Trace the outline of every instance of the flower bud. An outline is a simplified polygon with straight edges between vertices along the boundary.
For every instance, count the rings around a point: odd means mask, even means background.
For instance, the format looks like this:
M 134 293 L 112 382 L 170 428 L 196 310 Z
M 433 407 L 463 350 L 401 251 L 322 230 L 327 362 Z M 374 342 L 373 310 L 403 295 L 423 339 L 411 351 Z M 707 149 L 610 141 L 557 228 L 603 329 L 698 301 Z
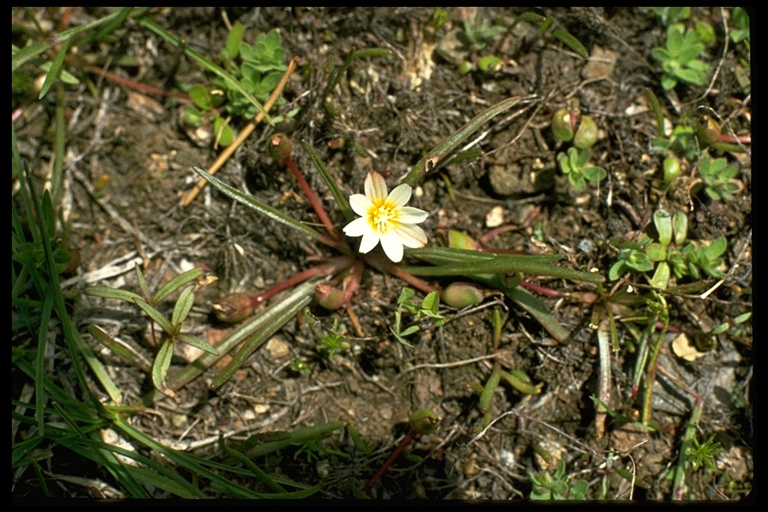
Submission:
M 700 116 L 695 128 L 696 134 L 702 146 L 709 146 L 720 141 L 721 133 L 721 128 L 718 122 L 710 116 L 704 115 Z
M 576 119 L 572 113 L 565 109 L 561 109 L 556 111 L 552 119 L 551 127 L 556 138 L 564 142 L 567 142 L 573 139 Z
M 281 132 L 270 137 L 267 147 L 268 152 L 271 157 L 278 162 L 283 160 L 292 156 L 293 145 L 291 139 L 286 135 Z
M 253 311 L 253 304 L 250 295 L 243 293 L 233 293 L 225 296 L 211 306 L 217 318 L 221 321 L 229 323 L 237 323 L 248 317 Z
M 573 139 L 573 144 L 576 148 L 583 149 L 591 148 L 595 143 L 597 139 L 597 126 L 592 118 L 588 116 L 581 116 L 581 120 Z
M 473 306 L 482 302 L 485 297 L 483 290 L 469 283 L 455 282 L 448 285 L 442 293 L 442 299 L 444 303 L 451 307 L 458 308 Z
M 411 430 L 419 434 L 432 434 L 437 428 L 442 419 L 430 410 L 425 408 L 426 409 L 420 409 L 411 414 L 409 421 Z
M 315 296 L 319 305 L 325 309 L 331 311 L 337 310 L 344 306 L 345 302 L 344 292 L 335 286 L 325 283 L 320 283 L 315 288 Z

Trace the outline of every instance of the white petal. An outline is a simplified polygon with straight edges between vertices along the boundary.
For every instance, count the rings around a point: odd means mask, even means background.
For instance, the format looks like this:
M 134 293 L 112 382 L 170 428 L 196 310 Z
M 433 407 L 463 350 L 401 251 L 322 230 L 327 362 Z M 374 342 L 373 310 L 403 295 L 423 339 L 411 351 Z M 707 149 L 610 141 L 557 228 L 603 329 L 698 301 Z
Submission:
M 373 230 L 369 229 L 364 233 L 360 244 L 359 251 L 360 253 L 365 254 L 369 252 L 376 246 L 380 239 L 379 235 Z
M 348 236 L 353 237 L 357 237 L 362 236 L 367 233 L 372 231 L 372 229 L 367 221 L 363 216 L 352 221 L 343 228 L 344 233 Z
M 410 200 L 412 193 L 412 189 L 409 185 L 405 184 L 401 184 L 394 188 L 387 198 L 387 202 L 392 203 L 399 207 L 403 206 Z
M 427 212 L 417 208 L 411 207 L 403 207 L 399 209 L 398 214 L 397 221 L 401 223 L 408 224 L 415 224 L 420 223 L 425 221 L 429 214 Z
M 407 247 L 412 248 L 417 248 L 424 247 L 427 243 L 427 236 L 423 229 L 417 226 L 409 224 L 398 224 L 393 225 L 391 230 L 400 238 L 400 242 Z
M 362 194 L 352 194 L 349 199 L 352 210 L 357 214 L 363 217 L 367 216 L 368 212 L 373 205 L 373 204 L 369 198 Z
M 364 186 L 365 190 L 365 195 L 374 203 L 385 200 L 387 197 L 387 186 L 385 180 L 378 172 L 371 170 L 366 177 Z
M 403 244 L 401 239 L 395 231 L 392 228 L 389 232 L 381 236 L 381 244 L 387 257 L 392 261 L 396 263 L 401 261 L 403 257 Z

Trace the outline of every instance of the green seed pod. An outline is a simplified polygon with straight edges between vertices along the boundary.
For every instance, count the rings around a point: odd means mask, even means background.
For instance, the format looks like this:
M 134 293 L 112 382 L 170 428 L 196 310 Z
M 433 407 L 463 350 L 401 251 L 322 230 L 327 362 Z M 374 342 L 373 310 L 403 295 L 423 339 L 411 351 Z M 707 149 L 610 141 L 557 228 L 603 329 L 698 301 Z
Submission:
M 561 109 L 556 111 L 553 116 L 551 125 L 553 133 L 556 138 L 564 142 L 570 141 L 574 138 L 575 118 L 569 110 Z
M 420 409 L 412 413 L 409 419 L 410 429 L 419 434 L 432 434 L 437 428 L 442 419 L 430 410 L 425 408 L 426 409 Z
M 461 231 L 450 229 L 448 236 L 448 244 L 450 248 L 454 248 L 472 250 L 480 250 L 480 244 L 469 235 Z
M 668 184 L 670 183 L 680 176 L 682 173 L 681 165 L 679 159 L 671 156 L 664 159 L 663 164 L 663 181 Z
M 333 311 L 337 310 L 344 306 L 345 303 L 344 292 L 335 286 L 325 283 L 320 283 L 315 288 L 315 296 L 318 304 L 326 310 Z
M 455 282 L 448 285 L 443 292 L 441 297 L 444 303 L 451 307 L 458 308 L 462 308 L 476 305 L 482 302 L 485 297 L 483 290 L 472 284 L 461 282 Z
M 293 145 L 291 139 L 286 135 L 281 132 L 270 137 L 267 147 L 268 152 L 271 157 L 278 162 L 283 160 L 292 156 Z
M 236 323 L 241 321 L 250 316 L 253 311 L 253 304 L 250 296 L 244 293 L 234 293 L 225 296 L 211 306 L 217 318 L 221 321 L 229 323 Z
M 573 139 L 573 143 L 576 148 L 585 149 L 591 148 L 595 143 L 597 139 L 597 127 L 593 119 L 588 116 L 582 116 L 581 121 Z
M 458 67 L 458 72 L 460 76 L 464 76 L 471 72 L 473 68 L 473 66 L 470 62 L 466 61 L 463 61 Z

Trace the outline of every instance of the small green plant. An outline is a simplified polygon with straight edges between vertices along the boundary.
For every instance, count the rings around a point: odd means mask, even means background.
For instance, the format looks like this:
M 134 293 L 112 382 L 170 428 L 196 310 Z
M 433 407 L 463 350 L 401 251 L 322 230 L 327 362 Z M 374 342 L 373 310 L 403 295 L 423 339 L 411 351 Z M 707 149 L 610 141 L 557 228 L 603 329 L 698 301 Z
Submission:
M 299 374 L 308 375 L 311 373 L 311 370 L 306 362 L 300 357 L 295 357 L 292 361 L 290 366 L 291 370 Z
M 530 495 L 530 500 L 585 500 L 587 491 L 589 486 L 588 482 L 582 479 L 577 479 L 573 483 L 569 483 L 569 479 L 566 474 L 566 466 L 564 460 L 559 460 L 554 473 L 551 473 L 543 470 L 536 474 L 529 472 L 529 477 L 533 484 Z
M 728 332 L 730 336 L 737 337 L 742 336 L 746 334 L 746 328 L 745 323 L 752 318 L 752 312 L 750 311 L 739 315 L 732 319 L 725 322 L 714 328 L 711 332 L 711 334 L 716 335 L 722 334 Z
M 679 279 L 687 276 L 698 281 L 704 274 L 717 278 L 724 277 L 723 272 L 719 268 L 722 264 L 722 256 L 728 247 L 725 237 L 720 237 L 709 244 L 696 244 L 690 241 L 686 246 L 688 223 L 687 216 L 679 211 L 673 217 L 662 208 L 654 212 L 654 223 L 657 234 L 656 242 L 644 233 L 639 242 L 633 242 L 611 239 L 611 243 L 620 249 L 617 261 L 611 266 L 608 276 L 609 280 L 616 280 L 631 269 L 642 274 L 656 269 L 649 283 L 656 288 L 666 290 L 672 275 Z
M 282 45 L 280 34 L 275 30 L 257 35 L 253 46 L 243 41 L 245 27 L 241 23 L 235 23 L 231 29 L 220 55 L 224 70 L 240 82 L 244 89 L 259 101 L 264 103 L 281 80 L 282 72 L 286 69 L 285 60 L 286 55 Z M 246 95 L 232 86 L 229 81 L 217 75 L 210 87 L 195 85 L 190 88 L 189 95 L 195 105 L 187 107 L 183 119 L 184 124 L 197 127 L 204 123 L 207 117 L 212 122 L 216 141 L 220 146 L 226 146 L 232 143 L 235 137 L 235 133 L 230 123 L 231 118 L 252 119 L 258 112 L 257 108 Z M 225 118 L 220 111 L 222 106 L 229 115 Z
M 182 331 L 182 326 L 194 303 L 195 292 L 200 286 L 208 283 L 203 269 L 196 268 L 183 273 L 159 288 L 154 294 L 150 290 L 138 264 L 135 268 L 141 294 L 129 291 L 105 287 L 90 287 L 85 290 L 88 295 L 125 301 L 136 305 L 162 329 L 163 333 L 159 349 L 152 368 L 152 380 L 155 387 L 164 394 L 170 397 L 176 396 L 174 391 L 166 385 L 167 376 L 176 343 L 182 342 L 214 355 L 218 355 L 218 351 L 203 339 Z M 157 309 L 158 304 L 183 287 L 185 287 L 179 295 L 170 317 L 165 315 Z M 121 346 L 118 342 L 110 338 L 108 334 L 95 326 L 91 326 L 90 333 L 107 347 Z M 154 322 L 150 327 L 155 338 Z M 197 280 L 202 280 L 194 284 L 189 284 Z
M 337 353 L 344 352 L 349 350 L 349 344 L 344 333 L 346 329 L 344 325 L 338 323 L 338 318 L 334 318 L 332 329 L 326 331 L 322 336 L 322 340 L 316 347 L 318 351 L 325 352 L 328 361 L 331 362 Z
M 581 114 L 579 107 L 578 102 L 565 109 L 558 109 L 553 116 L 551 125 L 554 137 L 563 142 L 572 142 L 573 146 L 579 149 L 589 149 L 597 142 L 597 126 L 594 120 L 589 116 Z
M 723 157 L 714 159 L 705 153 L 700 160 L 699 171 L 700 178 L 703 182 L 704 186 L 704 191 L 708 197 L 715 201 L 721 200 L 731 200 L 735 197 L 733 194 L 742 188 L 741 184 L 735 178 L 739 172 L 739 164 L 735 162 L 728 163 L 727 159 Z
M 590 149 L 578 149 L 574 147 L 569 147 L 567 152 L 559 152 L 557 155 L 557 161 L 563 173 L 567 175 L 570 183 L 578 192 L 585 190 L 587 181 L 596 183 L 605 178 L 607 174 L 603 168 L 588 164 L 590 156 Z
M 696 435 L 692 439 L 692 445 L 688 448 L 687 453 L 688 459 L 693 471 L 697 471 L 701 468 L 705 466 L 715 472 L 719 472 L 714 462 L 715 457 L 723 451 L 718 441 L 715 441 L 715 434 L 712 434 L 704 443 L 700 443 Z
M 476 53 L 482 51 L 490 42 L 495 36 L 508 30 L 505 26 L 492 24 L 485 17 L 478 16 L 473 20 L 464 21 L 463 25 L 464 31 L 458 36 L 467 49 L 471 53 Z
M 405 311 L 414 316 L 416 321 L 426 318 L 430 319 L 433 326 L 439 326 L 443 325 L 445 318 L 438 313 L 439 305 L 439 296 L 437 292 L 429 292 L 420 305 L 413 301 L 415 290 L 408 288 L 403 288 L 397 300 L 398 307 L 395 313 L 395 326 L 390 328 L 397 341 L 408 346 L 412 346 L 405 338 L 417 332 L 421 329 L 418 325 L 411 325 L 403 329 L 402 313 Z
M 662 64 L 661 86 L 665 90 L 671 90 L 681 81 L 698 86 L 706 85 L 708 77 L 709 65 L 698 57 L 702 54 L 704 47 L 699 32 L 692 30 L 686 30 L 683 24 L 672 24 L 667 29 L 667 40 L 664 48 L 658 47 L 651 50 L 651 56 Z

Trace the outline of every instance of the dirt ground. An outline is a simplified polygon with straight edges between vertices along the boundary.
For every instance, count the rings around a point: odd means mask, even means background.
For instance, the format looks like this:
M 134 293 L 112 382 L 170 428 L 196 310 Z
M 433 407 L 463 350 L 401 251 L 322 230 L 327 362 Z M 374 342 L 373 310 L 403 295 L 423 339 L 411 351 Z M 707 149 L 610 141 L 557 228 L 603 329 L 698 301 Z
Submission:
M 673 470 L 693 406 L 687 387 L 705 398 L 696 438 L 714 436 L 723 450 L 714 458 L 718 471 L 705 467 L 689 473 L 689 499 L 734 500 L 743 498 L 753 486 L 751 321 L 739 335 L 717 335 L 697 360 L 677 357 L 671 345 L 680 330 L 693 337 L 751 309 L 751 170 L 751 159 L 740 155 L 742 191 L 731 201 L 713 201 L 700 192 L 689 197 L 690 168 L 677 187 L 663 188 L 660 156 L 648 154 L 657 125 L 645 92 L 652 87 L 672 121 L 706 107 L 726 120 L 737 134 L 750 133 L 750 101 L 732 76 L 738 52 L 718 43 L 707 48 L 705 59 L 720 71 L 709 87 L 680 87 L 664 94 L 650 50 L 664 43 L 664 29 L 651 9 L 574 8 L 545 11 L 591 52 L 586 60 L 527 22 L 493 37 L 482 53 L 504 57 L 500 71 L 458 73 L 457 60 L 477 58 L 461 46 L 462 21 L 482 18 L 509 25 L 523 9 L 451 9 L 448 24 L 435 30 L 430 8 L 327 9 L 323 8 L 162 9 L 155 20 L 202 54 L 215 57 L 235 20 L 246 26 L 246 41 L 277 27 L 288 57 L 301 57 L 275 114 L 298 110 L 296 116 L 274 128 L 260 126 L 217 174 L 220 179 L 308 223 L 318 222 L 292 176 L 271 163 L 264 146 L 277 130 L 309 143 L 347 194 L 361 192 L 368 169 L 379 170 L 392 186 L 423 154 L 489 106 L 514 95 L 530 99 L 523 108 L 495 117 L 470 139 L 483 155 L 448 166 L 419 184 L 412 204 L 431 213 L 424 225 L 432 245 L 445 245 L 448 229 L 462 230 L 479 240 L 491 231 L 487 217 L 493 211 L 509 229 L 485 240 L 490 248 L 564 254 L 563 266 L 606 273 L 619 252 L 607 242 L 612 237 L 630 238 L 651 227 L 653 212 L 660 207 L 689 214 L 689 240 L 728 239 L 727 280 L 703 301 L 697 293 L 667 295 L 674 332 L 663 345 L 652 410 L 660 430 L 651 434 L 610 418 L 600 436 L 590 395 L 597 395 L 598 352 L 592 304 L 539 295 L 572 337 L 561 345 L 516 304 L 493 295 L 469 310 L 442 309 L 448 320 L 443 327 L 425 327 L 407 348 L 389 334 L 402 281 L 368 269 L 352 303 L 362 334 L 345 312 L 325 313 L 314 305 L 260 348 L 224 386 L 212 391 L 210 371 L 180 391 L 179 401 L 164 399 L 130 421 L 156 439 L 219 459 L 218 434 L 236 442 L 258 432 L 287 430 L 337 420 L 350 422 L 374 450 L 357 454 L 342 431 L 324 440 L 315 458 L 289 449 L 265 462 L 268 469 L 305 483 L 323 482 L 322 498 L 350 498 L 377 470 L 407 432 L 408 414 L 426 406 L 443 418 L 436 433 L 419 438 L 411 451 L 421 459 L 401 457 L 369 493 L 376 499 L 444 498 L 474 500 L 527 500 L 532 486 L 529 475 L 565 462 L 569 475 L 589 481 L 587 499 L 666 500 L 671 496 Z M 219 151 L 197 142 L 179 122 L 184 106 L 171 98 L 142 93 L 92 74 L 94 88 L 70 87 L 66 115 L 70 124 L 63 205 L 70 247 L 79 251 L 80 264 L 64 284 L 73 291 L 96 285 L 138 289 L 131 266 L 104 276 L 119 263 L 138 260 L 152 285 L 195 266 L 206 266 L 219 280 L 200 293 L 190 319 L 195 334 L 215 342 L 231 329 L 214 320 L 209 304 L 222 294 L 235 291 L 257 293 L 304 269 L 310 258 L 327 250 L 206 187 L 188 207 L 178 201 L 198 180 L 191 167 L 209 168 Z M 167 91 L 212 81 L 196 64 L 153 34 L 127 22 L 115 47 L 139 60 L 138 67 L 110 71 Z M 553 112 L 575 98 L 600 129 L 592 154 L 608 178 L 577 193 L 556 165 L 557 143 L 549 127 Z M 80 294 L 72 307 L 78 327 L 96 324 L 155 357 L 147 322 L 134 308 Z M 53 104 L 38 103 L 15 125 L 22 150 L 36 176 L 44 177 L 52 155 Z M 486 383 L 495 357 L 507 368 L 524 371 L 543 392 L 526 396 L 504 383 L 492 398 L 490 428 L 477 430 L 483 418 L 473 386 Z M 628 398 L 635 358 L 629 332 L 619 327 L 622 349 L 612 354 L 613 405 L 625 412 L 641 409 L 640 398 Z M 100 355 L 131 404 L 151 389 L 150 375 L 101 351 Z M 326 101 L 327 65 L 337 70 L 351 50 L 374 47 L 389 49 L 390 55 L 356 60 Z M 295 159 L 337 223 L 344 222 L 307 154 L 298 148 Z M 350 346 L 330 359 L 317 348 L 322 330 L 332 329 L 337 320 Z M 595 291 L 591 285 L 527 276 L 533 283 L 562 291 Z M 723 40 L 722 9 L 695 9 Z M 498 352 L 493 352 L 493 310 L 506 314 Z M 89 490 L 69 483 L 61 495 L 92 496 Z M 77 475 L 78 464 L 65 460 L 58 473 Z M 34 493 L 34 481 L 16 483 L 16 493 Z M 193 357 L 179 350 L 170 372 Z M 614 470 L 617 466 L 634 475 L 634 488 Z M 647 282 L 633 277 L 636 295 L 648 290 Z M 76 9 L 74 19 L 90 20 L 95 12 Z M 307 373 L 294 371 L 296 358 L 306 363 Z M 108 481 L 110 476 L 88 467 L 88 474 Z

